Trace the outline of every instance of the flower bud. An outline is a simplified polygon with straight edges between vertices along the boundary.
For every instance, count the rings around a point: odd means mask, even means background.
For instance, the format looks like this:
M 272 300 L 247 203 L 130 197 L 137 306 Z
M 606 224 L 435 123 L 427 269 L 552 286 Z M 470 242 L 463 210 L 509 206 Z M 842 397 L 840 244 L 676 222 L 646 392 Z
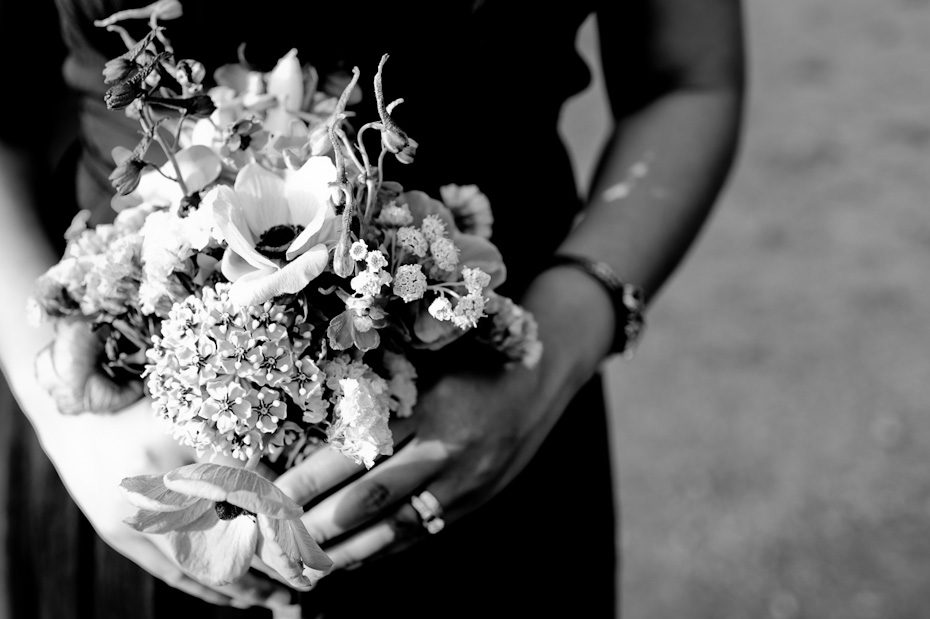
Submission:
M 356 265 L 354 260 L 352 260 L 349 254 L 350 247 L 348 241 L 348 234 L 345 230 L 343 235 L 340 239 L 335 249 L 333 259 L 333 269 L 337 276 L 344 278 L 348 277 L 354 273 Z
M 147 164 L 133 152 L 120 162 L 109 176 L 109 180 L 119 195 L 126 196 L 136 189 L 141 179 L 141 174 Z
M 188 88 L 199 86 L 205 77 L 206 71 L 204 65 L 198 61 L 190 59 L 183 59 L 177 63 L 175 73 L 175 78 L 183 87 Z
M 163 106 L 177 110 L 183 110 L 188 116 L 195 117 L 208 117 L 216 110 L 216 106 L 210 96 L 201 94 L 185 98 L 174 98 L 151 96 L 146 99 L 149 103 Z
M 395 155 L 398 161 L 405 164 L 409 164 L 413 162 L 418 143 L 413 139 L 408 137 L 404 131 L 396 126 L 392 128 L 386 127 L 381 131 L 382 143 L 387 150 Z
M 141 80 L 134 79 L 119 83 L 109 88 L 105 94 L 104 100 L 108 109 L 113 110 L 124 109 L 143 94 L 141 86 Z
M 108 61 L 105 65 L 103 72 L 104 80 L 105 84 L 112 84 L 127 79 L 133 72 L 137 66 L 135 62 L 123 57 L 118 57 Z
M 191 99 L 188 109 L 188 115 L 195 117 L 208 117 L 216 110 L 216 106 L 211 97 L 207 95 L 197 95 Z

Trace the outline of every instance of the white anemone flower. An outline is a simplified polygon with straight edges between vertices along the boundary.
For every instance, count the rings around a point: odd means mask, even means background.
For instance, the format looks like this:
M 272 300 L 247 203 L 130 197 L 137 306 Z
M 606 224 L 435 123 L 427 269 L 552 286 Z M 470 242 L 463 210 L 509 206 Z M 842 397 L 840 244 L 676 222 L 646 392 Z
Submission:
M 210 463 L 198 463 L 181 467 L 162 475 L 145 475 L 124 479 L 121 484 L 127 498 L 138 510 L 126 523 L 142 533 L 166 535 L 174 557 L 185 570 L 203 582 L 218 586 L 233 582 L 244 575 L 256 554 L 294 587 L 307 587 L 331 570 L 332 562 L 310 535 L 301 519 L 303 509 L 270 481 L 249 470 Z
M 215 187 L 203 200 L 212 207 L 216 225 L 228 245 L 221 264 L 223 275 L 233 283 L 229 293 L 230 300 L 238 306 L 257 305 L 279 295 L 297 293 L 324 271 L 329 262 L 329 250 L 339 239 L 340 223 L 330 200 L 330 184 L 337 180 L 334 163 L 326 157 L 311 157 L 298 171 L 287 171 L 285 179 L 257 164 L 248 164 L 239 172 L 234 187 Z

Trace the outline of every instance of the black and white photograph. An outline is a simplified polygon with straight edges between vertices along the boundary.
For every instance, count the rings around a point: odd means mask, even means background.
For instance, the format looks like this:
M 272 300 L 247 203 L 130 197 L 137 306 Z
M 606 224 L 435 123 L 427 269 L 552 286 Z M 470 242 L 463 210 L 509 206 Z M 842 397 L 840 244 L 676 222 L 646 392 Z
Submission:
M 307 2 L 232 0 L 0 0 L 0 619 L 454 619 L 539 617 L 598 619 L 921 619 L 930 616 L 930 80 L 930 0 L 583 0 L 565 5 L 494 0 Z

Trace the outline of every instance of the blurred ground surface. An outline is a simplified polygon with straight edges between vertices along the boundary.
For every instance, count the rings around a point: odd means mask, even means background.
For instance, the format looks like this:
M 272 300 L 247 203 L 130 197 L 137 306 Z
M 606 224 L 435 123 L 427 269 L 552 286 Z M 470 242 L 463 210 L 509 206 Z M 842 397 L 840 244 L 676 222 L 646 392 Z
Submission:
M 753 87 L 743 153 L 738 169 L 701 242 L 653 307 L 650 329 L 635 361 L 610 366 L 623 514 L 624 619 L 794 619 L 910 619 L 930 616 L 930 288 L 930 0 L 747 0 Z M 564 122 L 582 169 L 588 167 L 603 114 L 596 91 L 573 103 Z M 592 48 L 592 31 L 583 32 L 582 48 Z

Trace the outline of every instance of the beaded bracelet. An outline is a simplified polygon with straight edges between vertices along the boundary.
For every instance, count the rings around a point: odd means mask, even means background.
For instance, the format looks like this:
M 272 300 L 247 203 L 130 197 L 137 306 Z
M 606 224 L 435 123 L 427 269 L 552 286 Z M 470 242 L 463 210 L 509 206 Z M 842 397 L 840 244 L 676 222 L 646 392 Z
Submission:
M 630 358 L 645 329 L 645 294 L 640 286 L 623 282 L 616 274 L 610 266 L 605 263 L 579 256 L 566 254 L 557 254 L 551 257 L 547 267 L 568 266 L 580 269 L 597 281 L 608 293 L 613 304 L 616 322 L 613 342 L 610 350 L 610 354 L 621 354 Z

